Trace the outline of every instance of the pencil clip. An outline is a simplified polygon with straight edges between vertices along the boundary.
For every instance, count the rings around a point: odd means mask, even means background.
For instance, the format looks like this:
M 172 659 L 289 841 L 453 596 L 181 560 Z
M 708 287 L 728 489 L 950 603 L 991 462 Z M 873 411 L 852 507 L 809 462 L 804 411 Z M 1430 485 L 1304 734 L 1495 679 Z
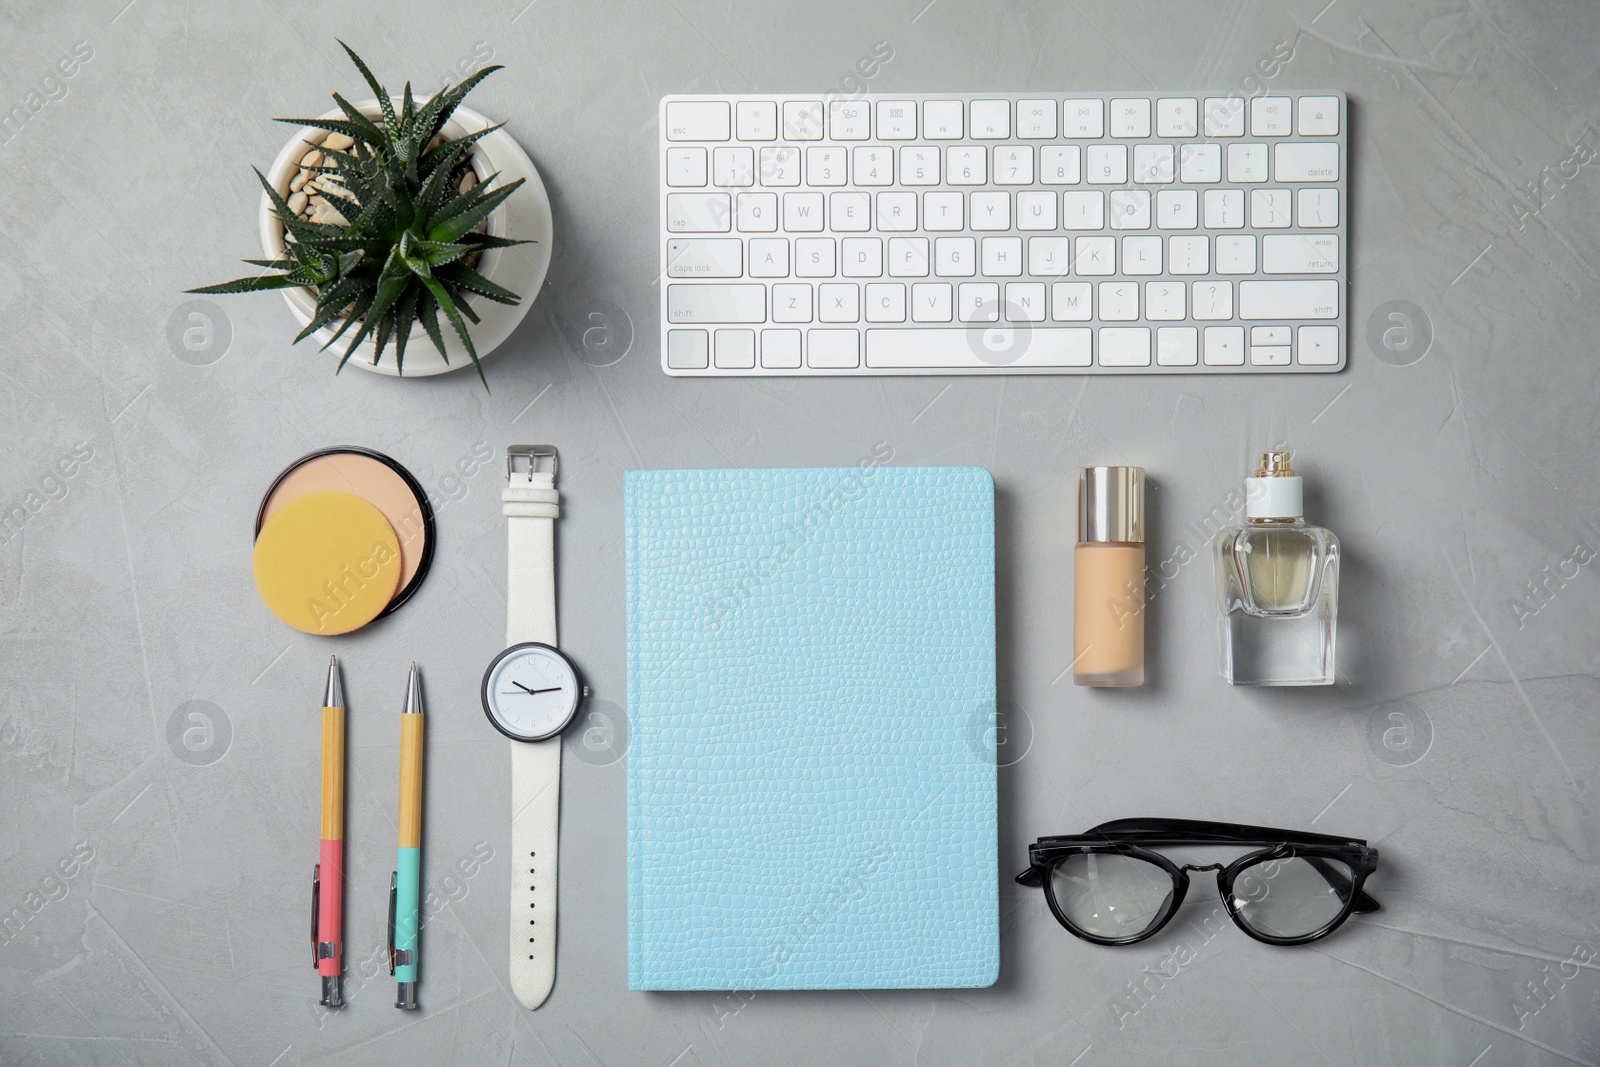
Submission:
M 394 975 L 396 966 L 395 935 L 397 900 L 397 872 L 392 872 L 387 925 L 387 947 L 389 958 L 389 974 Z
M 320 863 L 314 867 L 311 901 L 310 928 L 310 941 L 313 952 L 313 969 L 318 967 L 318 955 L 317 932 L 319 909 L 320 885 Z

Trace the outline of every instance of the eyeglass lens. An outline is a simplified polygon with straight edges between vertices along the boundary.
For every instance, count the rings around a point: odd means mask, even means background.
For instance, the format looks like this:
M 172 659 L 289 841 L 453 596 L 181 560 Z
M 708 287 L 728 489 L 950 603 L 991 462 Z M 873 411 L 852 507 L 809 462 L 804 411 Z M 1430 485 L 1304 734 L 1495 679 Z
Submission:
M 1303 937 L 1320 930 L 1336 919 L 1346 908 L 1353 891 L 1354 879 L 1350 865 L 1334 858 L 1298 856 L 1286 859 L 1266 860 L 1238 873 L 1233 886 L 1234 905 L 1240 920 L 1252 929 L 1267 936 L 1283 938 Z
M 1173 881 L 1167 871 L 1142 859 L 1113 853 L 1079 853 L 1069 855 L 1051 870 L 1051 889 L 1058 906 L 1074 926 L 1093 936 L 1114 939 L 1136 936 L 1148 929 L 1166 912 L 1174 889 Z

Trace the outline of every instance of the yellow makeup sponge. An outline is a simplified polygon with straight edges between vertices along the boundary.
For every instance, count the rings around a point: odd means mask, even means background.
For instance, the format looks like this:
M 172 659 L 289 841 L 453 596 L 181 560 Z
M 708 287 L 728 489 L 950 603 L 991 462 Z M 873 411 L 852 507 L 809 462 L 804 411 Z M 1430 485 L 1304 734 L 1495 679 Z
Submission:
M 347 633 L 369 623 L 385 609 L 397 590 L 402 569 L 398 538 L 385 516 L 371 503 L 350 493 L 318 490 L 285 503 L 262 527 L 254 547 L 253 566 L 256 588 L 269 609 L 285 623 L 306 633 L 329 635 Z

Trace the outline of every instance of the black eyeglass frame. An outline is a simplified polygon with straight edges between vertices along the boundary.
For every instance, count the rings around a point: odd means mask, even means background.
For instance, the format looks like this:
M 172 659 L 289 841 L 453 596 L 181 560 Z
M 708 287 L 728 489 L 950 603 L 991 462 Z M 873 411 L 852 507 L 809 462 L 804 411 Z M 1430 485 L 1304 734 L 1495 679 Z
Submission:
M 1363 891 L 1364 882 L 1377 868 L 1379 853 L 1362 839 L 1209 821 L 1170 819 L 1123 819 L 1101 824 L 1083 834 L 1043 837 L 1029 847 L 1030 868 L 1015 877 L 1018 884 L 1041 888 L 1056 920 L 1070 932 L 1083 939 L 1101 945 L 1128 945 L 1152 937 L 1170 922 L 1187 896 L 1190 871 L 1216 871 L 1221 898 L 1236 926 L 1255 940 L 1272 945 L 1297 945 L 1315 941 L 1333 932 L 1352 914 L 1380 911 L 1381 904 Z M 1144 931 L 1128 937 L 1110 938 L 1090 933 L 1072 922 L 1055 897 L 1051 876 L 1055 868 L 1071 857 L 1086 854 L 1115 854 L 1139 858 L 1166 871 L 1174 886 L 1166 911 Z M 1254 930 L 1240 914 L 1233 892 L 1235 880 L 1243 871 L 1266 862 L 1298 857 L 1309 860 L 1336 859 L 1351 868 L 1351 889 L 1339 914 L 1318 930 L 1302 936 L 1277 937 Z M 1266 845 L 1227 864 L 1179 865 L 1153 848 L 1229 844 Z M 1331 884 L 1345 880 L 1325 864 L 1316 865 Z

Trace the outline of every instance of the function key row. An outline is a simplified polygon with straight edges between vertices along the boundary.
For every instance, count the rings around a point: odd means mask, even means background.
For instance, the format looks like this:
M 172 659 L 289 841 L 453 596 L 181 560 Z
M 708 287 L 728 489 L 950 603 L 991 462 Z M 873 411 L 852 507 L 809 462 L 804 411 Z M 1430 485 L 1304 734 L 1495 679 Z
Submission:
M 1233 137 L 1250 136 L 1336 136 L 1339 132 L 1339 97 L 1323 96 L 1245 98 L 1232 96 L 1202 98 L 1164 97 L 1033 99 L 917 100 L 874 99 L 770 101 L 678 100 L 666 103 L 667 141 L 748 141 L 846 141 L 979 140 L 1076 138 Z

